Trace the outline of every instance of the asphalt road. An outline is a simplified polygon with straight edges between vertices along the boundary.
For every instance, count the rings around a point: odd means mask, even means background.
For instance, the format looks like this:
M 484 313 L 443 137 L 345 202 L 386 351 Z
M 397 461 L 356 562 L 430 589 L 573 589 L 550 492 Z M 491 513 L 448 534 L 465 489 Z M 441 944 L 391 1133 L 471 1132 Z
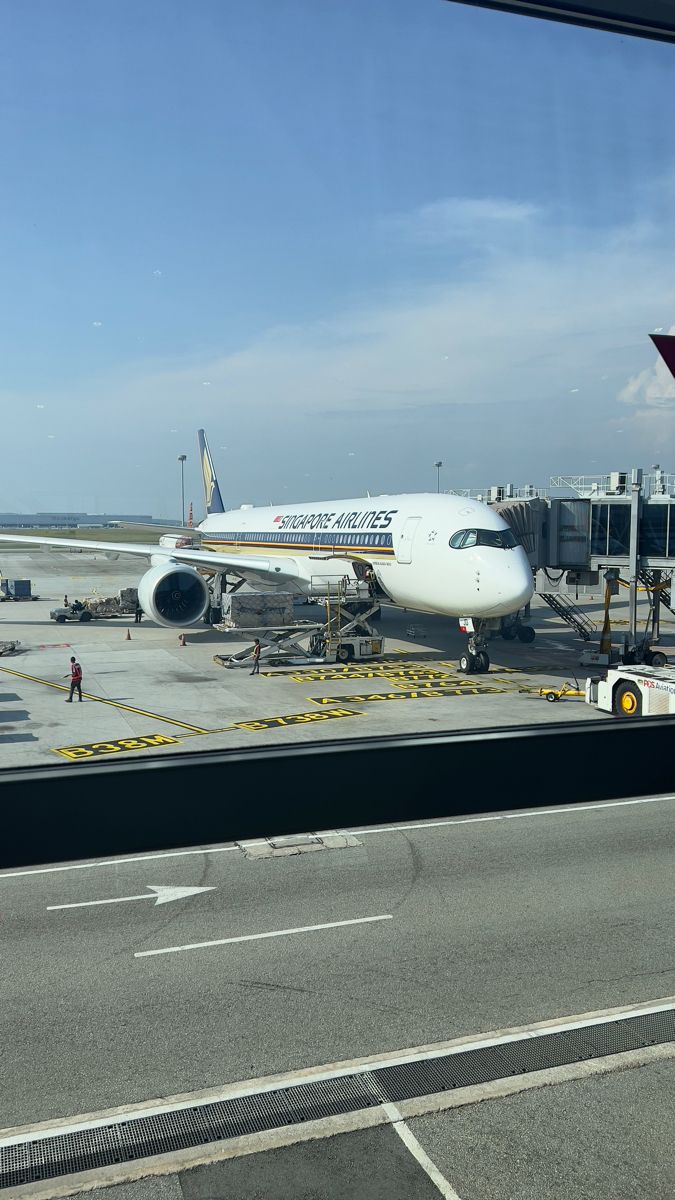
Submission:
M 675 991 L 673 834 L 674 800 L 442 825 L 359 833 L 360 846 L 252 861 L 237 848 L 0 877 L 0 925 L 4 969 L 0 976 L 0 1126 L 6 1127 L 215 1086 L 231 1081 L 665 996 Z M 148 885 L 213 888 L 157 907 L 152 899 L 48 911 L 49 906 L 149 895 Z M 139 952 L 373 917 L 387 919 L 142 957 Z M 452 778 L 433 784 L 453 788 Z

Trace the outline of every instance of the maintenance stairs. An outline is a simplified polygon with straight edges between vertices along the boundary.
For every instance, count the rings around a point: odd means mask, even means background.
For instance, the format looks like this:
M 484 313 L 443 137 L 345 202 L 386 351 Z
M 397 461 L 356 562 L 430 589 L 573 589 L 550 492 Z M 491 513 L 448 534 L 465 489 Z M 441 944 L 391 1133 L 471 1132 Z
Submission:
M 368 588 L 364 585 L 349 588 L 341 587 L 333 597 L 325 592 L 320 602 L 325 609 L 325 621 L 298 621 L 295 625 L 231 628 L 218 623 L 215 628 L 220 632 L 240 637 L 256 636 L 260 644 L 260 663 L 278 663 L 321 664 L 332 661 L 347 661 L 352 653 L 342 654 L 341 647 L 343 640 L 353 641 L 356 637 L 368 637 L 381 647 L 381 637 L 369 622 L 380 615 L 380 598 L 368 594 Z M 230 655 L 214 655 L 214 662 L 226 667 L 250 666 L 255 646 L 249 644 L 245 649 Z M 381 649 L 373 649 L 371 653 L 380 653 Z
M 596 626 L 585 613 L 564 594 L 556 593 L 540 593 L 540 598 L 547 603 L 552 610 L 564 621 L 574 629 L 586 643 L 591 640 L 596 630 Z
M 661 604 L 665 606 L 674 616 L 675 610 L 673 606 L 671 591 L 672 579 L 670 582 L 658 579 L 658 573 L 648 569 L 644 569 L 639 572 L 639 579 L 649 590 L 658 589 L 658 594 Z

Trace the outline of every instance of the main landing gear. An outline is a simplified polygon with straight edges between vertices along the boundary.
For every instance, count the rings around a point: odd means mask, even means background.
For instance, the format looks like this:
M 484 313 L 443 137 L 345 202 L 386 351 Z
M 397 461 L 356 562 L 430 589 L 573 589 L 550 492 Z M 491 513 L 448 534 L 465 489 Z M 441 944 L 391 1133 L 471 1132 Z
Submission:
M 487 650 L 486 622 L 472 619 L 461 619 L 460 624 L 460 631 L 469 633 L 468 647 L 467 652 L 461 655 L 459 661 L 459 670 L 464 674 L 481 673 L 488 673 L 490 666 L 490 660 Z

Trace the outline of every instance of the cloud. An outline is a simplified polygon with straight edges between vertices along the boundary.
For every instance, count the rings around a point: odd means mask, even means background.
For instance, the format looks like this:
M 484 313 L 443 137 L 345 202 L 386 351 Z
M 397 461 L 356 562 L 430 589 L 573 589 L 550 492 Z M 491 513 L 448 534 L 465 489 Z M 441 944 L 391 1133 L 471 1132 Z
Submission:
M 416 242 L 436 245 L 457 240 L 479 242 L 492 239 L 531 222 L 540 215 L 542 210 L 532 203 L 498 198 L 479 198 L 451 197 L 423 205 L 411 213 L 395 215 L 384 219 L 382 226 L 385 231 Z
M 186 439 L 201 424 L 210 431 L 212 445 L 230 445 L 223 488 L 232 504 L 259 494 L 299 498 L 307 459 L 318 452 L 332 494 L 357 495 L 365 490 L 416 490 L 436 483 L 428 464 L 441 457 L 462 464 L 470 452 L 479 468 L 458 467 L 447 486 L 470 487 L 493 478 L 546 482 L 548 474 L 584 469 L 584 462 L 614 454 L 613 445 L 628 441 L 633 461 L 658 461 L 657 438 L 666 434 L 675 454 L 675 384 L 659 361 L 650 367 L 653 351 L 647 331 L 669 324 L 675 311 L 675 274 L 665 248 L 675 238 L 675 214 L 652 225 L 642 220 L 637 237 L 630 226 L 585 230 L 563 226 L 552 214 L 516 201 L 442 201 L 410 213 L 409 228 L 457 229 L 528 230 L 527 244 L 495 236 L 488 249 L 478 240 L 458 243 L 456 264 L 428 272 L 429 246 L 412 241 L 393 261 L 400 275 L 390 290 L 375 287 L 359 302 L 313 319 L 267 329 L 230 352 L 141 361 L 54 387 L 5 394 L 0 403 L 12 417 L 19 438 L 33 439 L 36 403 L 56 404 L 80 464 L 77 480 L 95 490 L 105 475 L 111 509 L 119 504 L 118 463 L 126 459 L 130 437 L 143 444 L 147 466 L 127 502 L 138 511 L 166 511 L 175 502 L 166 466 L 174 451 L 173 427 Z M 61 507 L 51 464 L 42 476 L 36 454 L 37 472 L 45 487 L 38 507 Z M 10 462 L 4 480 L 7 496 L 22 486 L 21 469 Z M 106 424 L 104 454 L 100 415 L 112 412 L 116 421 Z M 359 456 L 349 457 L 357 434 Z
M 630 379 L 621 390 L 618 397 L 621 402 L 637 406 L 642 409 L 658 408 L 672 410 L 675 414 L 675 379 L 657 351 L 656 360 L 652 366 L 644 369 Z M 667 331 L 671 335 L 675 334 L 675 324 Z

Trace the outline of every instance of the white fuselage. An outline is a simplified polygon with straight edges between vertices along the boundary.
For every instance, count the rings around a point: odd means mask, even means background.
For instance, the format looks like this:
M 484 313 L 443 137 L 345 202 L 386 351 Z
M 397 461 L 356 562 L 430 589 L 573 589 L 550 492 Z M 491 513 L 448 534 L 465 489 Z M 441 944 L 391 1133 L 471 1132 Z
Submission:
M 378 583 L 396 605 L 449 616 L 496 617 L 515 612 L 527 603 L 533 592 L 532 571 L 523 548 L 515 544 L 507 523 L 484 504 L 452 495 L 406 494 L 262 508 L 248 507 L 208 516 L 200 526 L 203 548 L 248 556 L 260 555 L 296 566 L 299 590 L 309 593 L 320 590 L 322 583 L 351 575 L 351 561 L 366 563 L 374 570 Z M 469 535 L 464 548 L 450 546 L 450 539 L 461 531 L 480 531 L 476 539 Z

